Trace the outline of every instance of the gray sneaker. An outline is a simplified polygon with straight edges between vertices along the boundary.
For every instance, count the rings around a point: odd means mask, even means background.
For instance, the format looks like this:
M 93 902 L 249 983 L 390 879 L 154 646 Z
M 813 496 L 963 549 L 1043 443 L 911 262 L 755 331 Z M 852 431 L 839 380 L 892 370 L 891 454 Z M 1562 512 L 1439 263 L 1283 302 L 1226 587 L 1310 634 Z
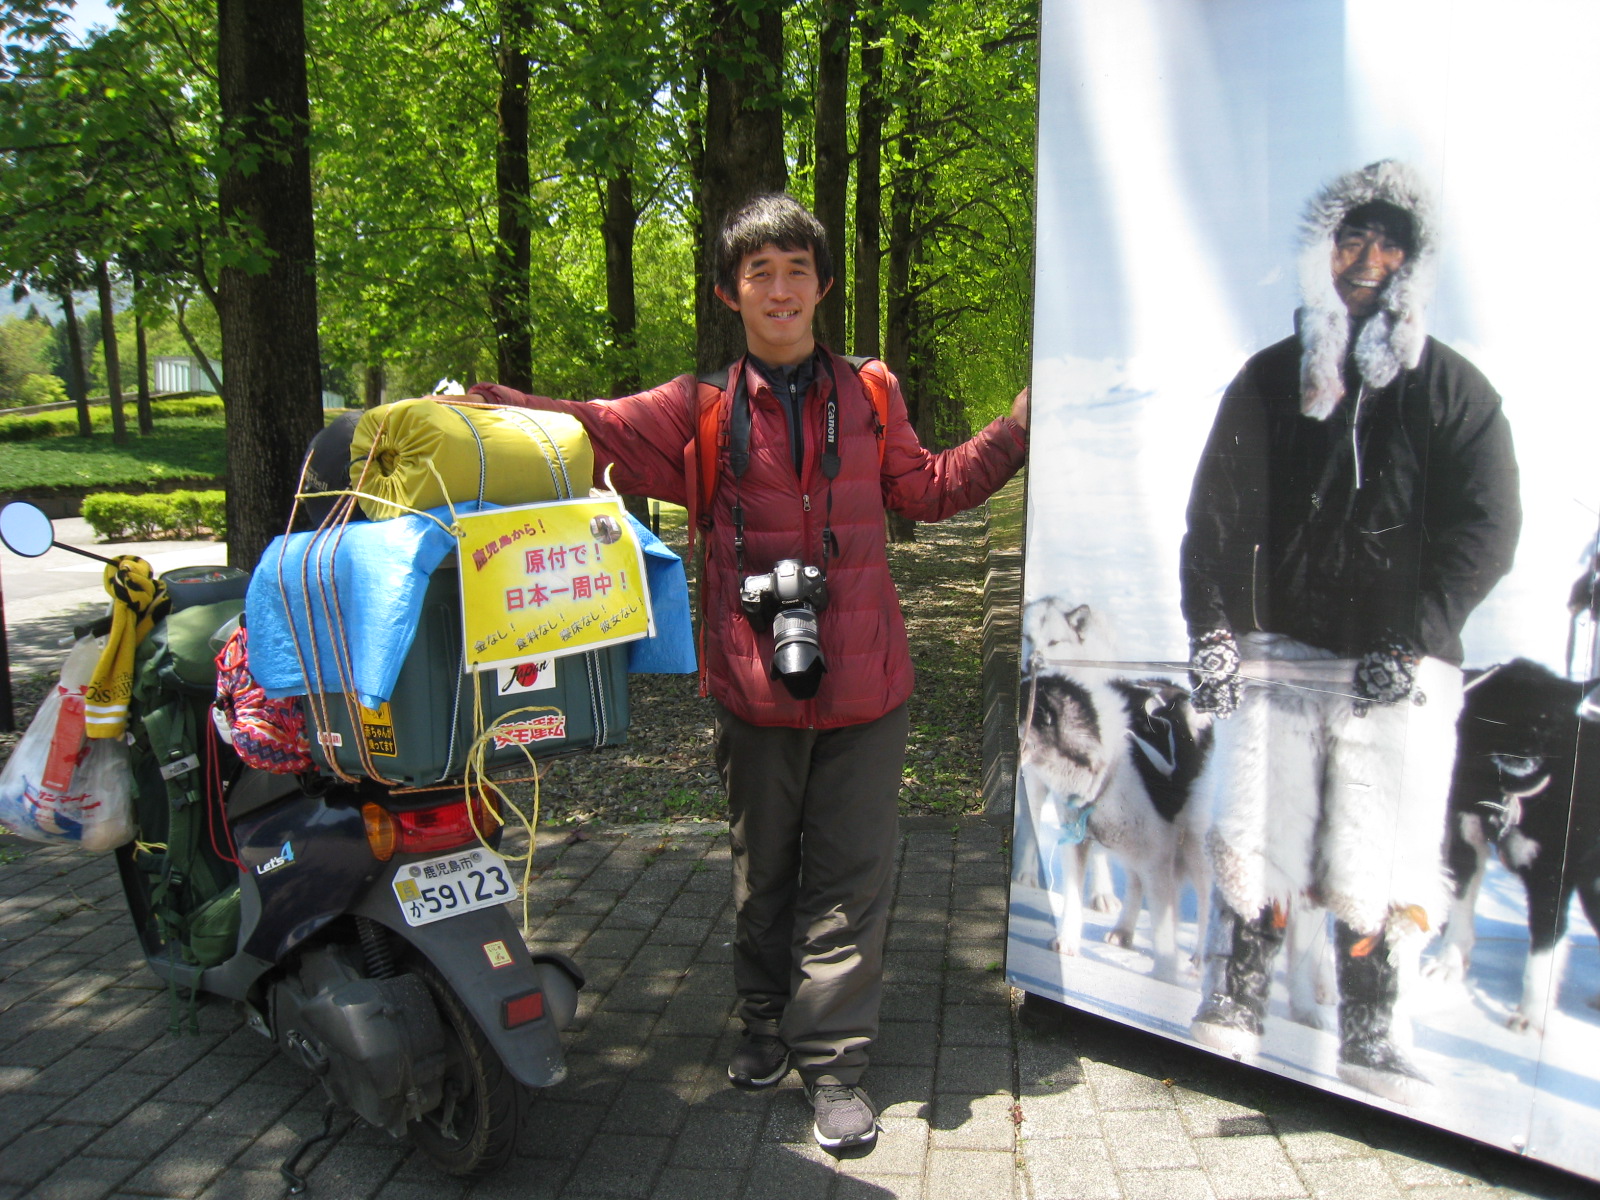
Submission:
M 788 1072 L 788 1048 L 777 1036 L 747 1033 L 744 1039 L 731 1057 L 728 1068 L 728 1077 L 735 1086 L 751 1089 L 765 1088 L 778 1083 Z
M 813 1135 L 819 1146 L 831 1150 L 871 1144 L 877 1136 L 877 1111 L 866 1093 L 859 1087 L 841 1084 L 831 1076 L 824 1076 L 816 1082 L 806 1084 L 807 1098 L 812 1105 L 814 1117 Z

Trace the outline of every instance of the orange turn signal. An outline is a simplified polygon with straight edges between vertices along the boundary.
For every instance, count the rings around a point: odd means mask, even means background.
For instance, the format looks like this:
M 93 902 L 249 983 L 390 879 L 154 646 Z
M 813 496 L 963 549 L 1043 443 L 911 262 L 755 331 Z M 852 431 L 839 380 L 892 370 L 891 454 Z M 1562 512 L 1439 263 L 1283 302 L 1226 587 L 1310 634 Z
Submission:
M 391 859 L 396 850 L 397 834 L 394 819 L 386 809 L 375 803 L 369 802 L 363 805 L 362 811 L 367 839 L 374 857 L 380 861 L 386 862 Z

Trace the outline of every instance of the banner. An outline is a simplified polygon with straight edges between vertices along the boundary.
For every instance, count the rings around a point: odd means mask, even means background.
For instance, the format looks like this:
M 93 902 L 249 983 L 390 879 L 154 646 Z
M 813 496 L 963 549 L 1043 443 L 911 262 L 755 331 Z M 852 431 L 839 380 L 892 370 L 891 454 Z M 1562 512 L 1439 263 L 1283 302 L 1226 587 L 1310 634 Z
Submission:
M 642 551 L 618 499 L 606 498 L 557 501 L 458 516 L 464 535 L 460 544 L 463 633 L 467 669 L 472 671 L 527 662 L 541 656 L 562 656 L 653 636 L 654 628 Z
M 1600 415 L 1581 363 L 1596 320 L 1593 145 L 1600 134 L 1600 6 L 1544 0 L 1509 9 L 1486 0 L 1045 0 L 1042 17 L 1035 345 L 1008 978 L 1019 987 L 1600 1179 L 1600 738 L 1595 586 Z

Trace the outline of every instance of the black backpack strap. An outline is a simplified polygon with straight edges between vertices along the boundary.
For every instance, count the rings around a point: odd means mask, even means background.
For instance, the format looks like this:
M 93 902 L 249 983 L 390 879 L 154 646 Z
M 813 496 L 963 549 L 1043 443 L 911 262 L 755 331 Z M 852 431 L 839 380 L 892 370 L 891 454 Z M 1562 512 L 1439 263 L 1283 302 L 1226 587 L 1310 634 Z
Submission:
M 729 467 L 736 480 L 748 470 L 751 421 L 744 372 L 740 371 L 735 383 L 729 411 Z M 718 371 L 698 376 L 699 382 L 716 387 L 723 392 L 727 392 L 730 374 L 738 361 Z

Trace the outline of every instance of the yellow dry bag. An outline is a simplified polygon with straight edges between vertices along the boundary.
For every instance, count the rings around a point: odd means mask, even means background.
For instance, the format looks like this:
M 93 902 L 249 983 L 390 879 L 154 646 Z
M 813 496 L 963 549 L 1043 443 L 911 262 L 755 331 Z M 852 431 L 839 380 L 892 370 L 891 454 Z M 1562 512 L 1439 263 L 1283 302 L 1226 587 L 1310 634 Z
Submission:
M 359 421 L 351 445 L 350 486 L 364 494 L 359 504 L 371 520 L 386 520 L 407 511 L 475 500 L 507 505 L 587 495 L 593 476 L 593 452 L 580 423 L 564 414 L 463 402 L 456 398 L 434 396 L 400 401 L 368 410 Z

